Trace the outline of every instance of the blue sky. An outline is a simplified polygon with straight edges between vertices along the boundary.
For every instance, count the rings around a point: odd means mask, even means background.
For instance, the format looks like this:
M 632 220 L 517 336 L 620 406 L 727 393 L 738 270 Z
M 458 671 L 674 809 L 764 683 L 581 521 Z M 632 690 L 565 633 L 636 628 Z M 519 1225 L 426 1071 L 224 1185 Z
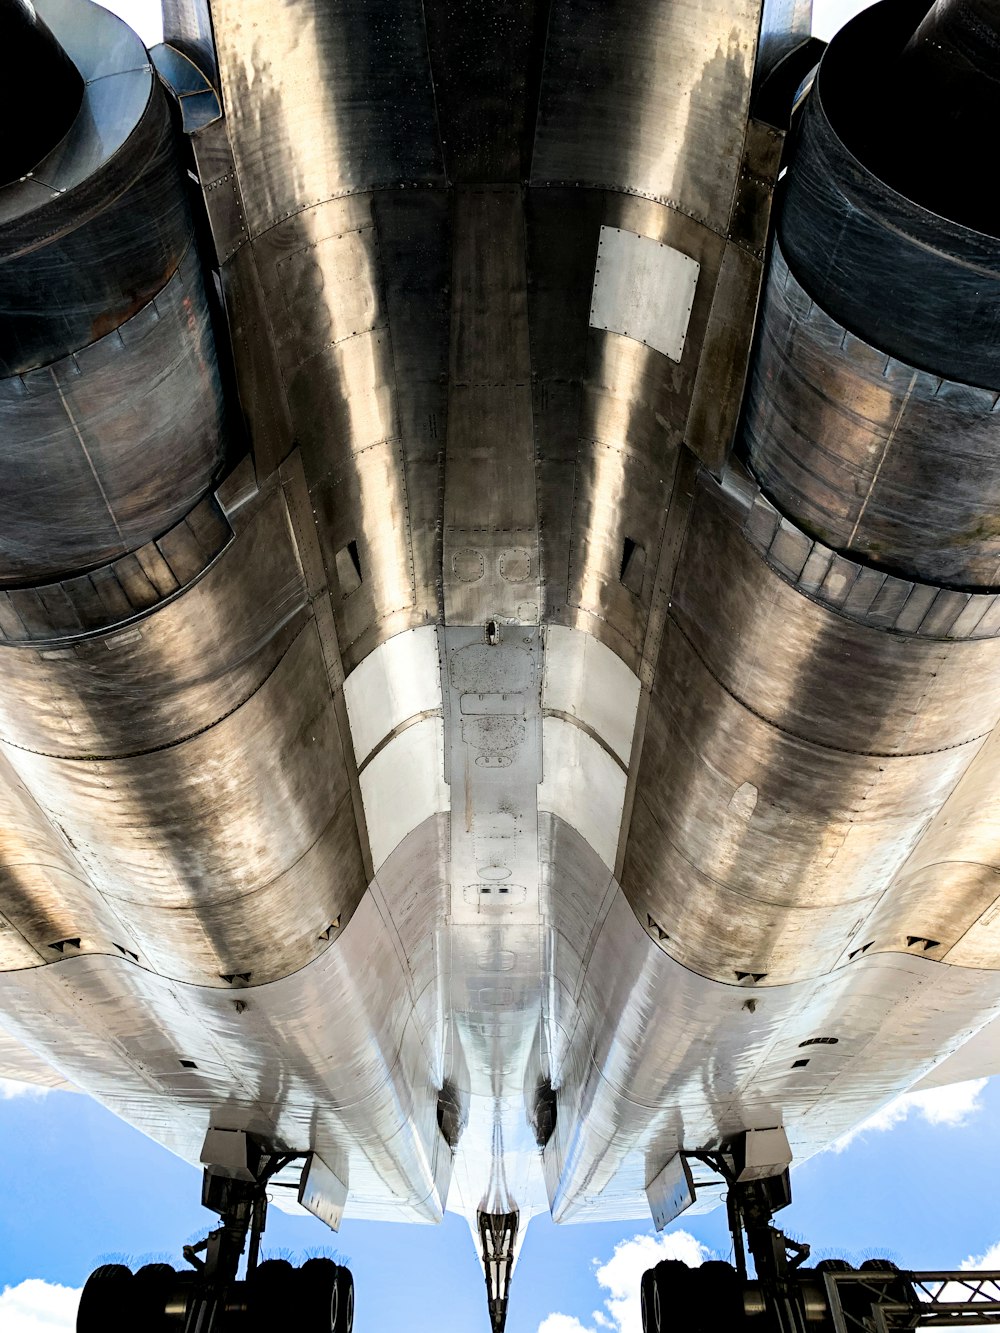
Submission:
M 200 1175 L 81 1095 L 59 1092 L 5 1096 L 0 1086 L 0 1140 L 7 1145 L 0 1210 L 0 1325 L 5 1333 L 70 1333 L 77 1290 L 94 1265 L 112 1256 L 179 1261 L 180 1246 L 209 1227 L 213 1218 L 199 1206 Z M 816 1257 L 889 1255 L 907 1267 L 957 1266 L 1000 1250 L 1000 1162 L 995 1151 L 996 1126 L 1000 1120 L 1000 1078 L 936 1091 L 898 1105 L 839 1152 L 827 1152 L 793 1172 L 794 1204 L 780 1217 L 785 1230 L 812 1243 Z M 718 1211 L 705 1217 L 682 1218 L 662 1237 L 636 1223 L 556 1228 L 544 1217 L 532 1221 L 512 1293 L 508 1333 L 638 1333 L 637 1278 L 648 1263 L 670 1253 L 694 1262 L 711 1254 L 729 1256 L 724 1214 Z M 264 1249 L 301 1259 L 314 1252 L 336 1252 L 349 1262 L 358 1285 L 357 1332 L 372 1333 L 403 1326 L 411 1333 L 437 1333 L 444 1307 L 450 1325 L 469 1333 L 488 1333 L 481 1277 L 465 1222 L 450 1215 L 440 1228 L 408 1227 L 346 1221 L 337 1236 L 312 1219 L 291 1219 L 272 1209 Z

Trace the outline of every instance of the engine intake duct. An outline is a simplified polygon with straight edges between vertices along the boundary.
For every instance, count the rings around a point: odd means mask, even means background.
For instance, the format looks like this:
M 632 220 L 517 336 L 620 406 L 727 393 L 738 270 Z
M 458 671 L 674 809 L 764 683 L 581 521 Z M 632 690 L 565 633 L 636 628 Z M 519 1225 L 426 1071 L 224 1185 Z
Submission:
M 174 529 L 211 489 L 225 465 L 228 433 L 209 302 L 189 209 L 182 151 L 167 98 L 140 40 L 120 19 L 85 0 L 36 0 L 38 25 L 26 27 L 20 6 L 0 0 L 0 44 L 11 24 L 13 43 L 1 47 L 45 100 L 62 93 L 65 82 L 53 64 L 70 59 L 83 93 L 64 133 L 31 171 L 0 188 L 0 589 L 44 587 L 119 560 Z M 30 105 L 5 125 L 8 138 L 30 117 Z
M 1000 235 L 989 174 L 973 162 L 981 135 L 1000 112 L 1000 15 L 988 0 L 939 0 L 931 9 L 912 0 L 885 0 L 849 23 L 829 45 L 803 109 L 781 206 L 745 409 L 743 442 L 749 464 L 778 509 L 820 541 L 852 558 L 916 581 L 964 589 L 995 588 L 1000 582 Z
M 0 184 L 6 184 L 28 173 L 65 135 L 76 117 L 83 96 L 84 82 L 76 67 L 28 0 L 0 0 L 0 122 L 6 127 L 0 143 Z
M 834 91 L 838 128 L 847 145 L 873 172 L 899 192 L 932 211 L 979 231 L 997 235 L 1000 217 L 997 194 L 983 158 L 983 147 L 1000 118 L 1000 10 L 994 0 L 936 0 L 883 77 L 870 83 L 870 96 L 846 95 L 838 86 Z

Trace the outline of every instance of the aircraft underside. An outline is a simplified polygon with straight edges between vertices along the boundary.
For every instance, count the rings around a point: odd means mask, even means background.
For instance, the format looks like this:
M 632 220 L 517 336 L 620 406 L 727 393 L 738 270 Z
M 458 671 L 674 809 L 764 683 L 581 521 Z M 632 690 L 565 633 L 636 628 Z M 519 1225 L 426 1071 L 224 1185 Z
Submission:
M 483 1264 L 493 1333 L 504 1329 L 511 1278 L 530 1220 L 670 1219 L 727 1198 L 735 1244 L 755 1261 L 698 1278 L 662 1265 L 642 1282 L 647 1333 L 745 1324 L 764 1333 L 914 1327 L 966 1299 L 920 1275 L 810 1267 L 771 1222 L 787 1195 L 788 1170 L 912 1086 L 1000 1070 L 991 1026 L 1000 1016 L 1000 232 L 976 145 L 999 108 L 1000 14 L 992 0 L 881 0 L 824 46 L 810 37 L 809 0 L 164 0 L 165 42 L 150 53 L 121 21 L 84 0 L 0 0 L 0 40 L 19 71 L 9 83 L 0 214 L 0 1076 L 75 1086 L 204 1171 L 204 1202 L 221 1220 L 186 1269 L 98 1270 L 85 1292 L 78 1329 L 265 1330 L 296 1300 L 305 1329 L 351 1333 L 354 1284 L 336 1264 L 257 1264 L 268 1199 L 316 1215 L 436 1223 L 448 1207 L 467 1218 Z M 996 1292 L 977 1290 L 978 1315 L 997 1317 Z

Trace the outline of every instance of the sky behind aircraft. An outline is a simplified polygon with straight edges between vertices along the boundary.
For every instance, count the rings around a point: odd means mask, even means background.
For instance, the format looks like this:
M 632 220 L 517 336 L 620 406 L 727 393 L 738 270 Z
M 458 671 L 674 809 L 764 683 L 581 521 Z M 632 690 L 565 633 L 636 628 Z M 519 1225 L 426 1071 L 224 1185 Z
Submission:
M 0 1219 L 0 1328 L 5 1333 L 72 1333 L 79 1287 L 96 1263 L 115 1256 L 177 1261 L 177 1245 L 205 1231 L 211 1217 L 199 1205 L 199 1174 L 86 1098 L 72 1093 L 24 1093 L 12 1086 L 0 1092 L 0 1134 L 9 1146 Z M 900 1098 L 838 1150 L 819 1155 L 793 1173 L 793 1205 L 782 1217 L 788 1232 L 812 1243 L 816 1257 L 890 1257 L 910 1267 L 1000 1266 L 1000 1165 L 995 1154 L 995 1128 L 1000 1118 L 1000 1077 Z M 723 1210 L 681 1219 L 658 1238 L 651 1225 L 624 1223 L 556 1227 L 543 1215 L 532 1220 L 508 1323 L 509 1333 L 641 1333 L 637 1288 L 641 1272 L 661 1257 L 679 1257 L 690 1263 L 730 1253 Z M 409 1333 L 438 1333 L 442 1323 L 466 1333 L 484 1333 L 488 1326 L 482 1295 L 482 1277 L 465 1223 L 450 1212 L 440 1227 L 406 1227 L 346 1220 L 336 1237 L 314 1219 L 292 1219 L 272 1209 L 264 1251 L 273 1255 L 338 1254 L 348 1260 L 358 1283 L 357 1333 L 380 1333 L 405 1326 Z

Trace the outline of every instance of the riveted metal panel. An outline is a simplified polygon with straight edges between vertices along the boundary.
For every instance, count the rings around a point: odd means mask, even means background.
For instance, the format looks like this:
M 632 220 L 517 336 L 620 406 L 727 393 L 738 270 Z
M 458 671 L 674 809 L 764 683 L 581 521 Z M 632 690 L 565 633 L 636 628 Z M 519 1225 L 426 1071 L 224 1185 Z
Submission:
M 952 644 L 886 634 L 813 602 L 788 585 L 759 558 L 708 491 L 700 491 L 673 592 L 673 613 L 678 627 L 726 689 L 769 722 L 801 736 L 848 752 L 917 753 L 942 749 L 986 735 L 1000 714 L 1000 685 L 993 667 L 1000 647 L 993 639 Z M 982 692 L 972 697 L 966 689 L 970 671 L 982 682 Z M 856 692 L 863 681 L 864 703 Z M 851 584 L 861 570 L 853 565 Z
M 348 1154 L 351 1189 L 349 1213 L 417 1221 L 439 1221 L 444 1202 L 437 1188 L 437 1093 L 410 998 L 405 970 L 379 914 L 386 902 L 368 895 L 360 919 L 295 978 L 242 992 L 243 1009 L 235 1010 L 230 991 L 170 983 L 124 961 L 102 960 L 88 969 L 86 959 L 60 982 L 41 968 L 37 985 L 4 987 L 4 1007 L 15 1031 L 31 1030 L 45 1047 L 60 1046 L 59 1063 L 83 1077 L 81 1086 L 192 1162 L 197 1161 L 207 1125 L 247 1129 L 293 1150 L 316 1149 L 329 1161 Z M 385 870 L 384 887 L 390 902 L 401 879 L 399 871 Z M 198 1068 L 180 1083 L 179 1058 L 191 1058 Z M 74 1042 L 60 1041 L 58 1032 L 76 1028 Z M 80 1022 L 80 999 L 85 999 L 86 1017 Z
M 191 136 L 191 143 L 218 264 L 225 264 L 249 238 L 244 203 L 237 176 L 226 119 L 217 119 Z
M 225 458 L 226 434 L 221 385 L 212 340 L 209 312 L 196 254 L 192 249 L 170 281 L 143 310 L 82 352 L 15 379 L 0 381 L 0 417 L 3 421 L 5 446 L 0 472 L 0 582 L 39 583 L 86 565 L 99 564 L 143 544 L 176 524 L 209 489 Z
M 167 745 L 205 728 L 244 702 L 267 678 L 302 623 L 307 597 L 280 495 L 272 494 L 249 526 L 200 582 L 143 622 L 133 636 L 97 638 L 59 652 L 13 649 L 0 650 L 0 671 L 6 686 L 0 693 L 0 731 L 5 740 L 24 749 L 71 756 L 114 756 Z
M 779 508 L 821 541 L 859 559 L 926 581 L 968 587 L 992 587 L 1000 577 L 1000 546 L 994 530 L 997 443 L 1000 433 L 995 392 L 950 381 L 892 358 L 852 336 L 809 303 L 776 244 L 769 277 L 744 429 L 750 461 L 763 486 Z
M 618 841 L 625 791 L 625 772 L 599 743 L 580 728 L 561 718 L 546 716 L 543 726 L 543 762 L 545 777 L 539 787 L 538 804 L 540 810 L 552 812 L 584 836 L 609 868 L 613 866 Z
M 360 778 L 374 863 L 377 870 L 411 831 L 435 814 L 449 808 L 448 794 L 444 782 L 444 751 L 440 718 L 429 717 L 402 731 L 374 754 L 362 772 Z
M 483 624 L 490 617 L 530 624 L 537 624 L 540 610 L 536 492 L 527 310 L 523 204 L 519 188 L 471 189 L 462 189 L 455 201 L 448 420 L 444 470 L 444 579 L 446 620 L 457 625 Z M 470 550 L 483 560 L 480 578 L 464 578 L 455 557 Z
M 363 448 L 350 458 L 342 471 L 324 476 L 309 488 L 318 520 L 320 542 L 332 592 L 333 608 L 345 661 L 353 666 L 375 643 L 365 643 L 363 652 L 353 648 L 367 631 L 376 626 L 386 638 L 413 623 L 414 589 L 409 539 L 410 535 L 406 486 L 398 440 Z M 336 552 L 353 540 L 357 543 L 361 573 L 360 582 L 352 592 L 339 587 L 335 580 Z M 402 624 L 389 618 L 400 612 L 407 613 Z
M 191 242 L 192 229 L 167 96 L 159 85 L 140 41 L 121 20 L 99 7 L 87 11 L 72 0 L 39 0 L 38 10 L 86 80 L 81 108 L 66 136 L 35 168 L 34 179 L 13 182 L 0 191 L 0 314 L 0 367 L 4 375 L 19 374 L 63 357 L 108 333 L 148 302 L 174 272 Z
M 631 749 L 640 688 L 639 680 L 612 651 L 591 636 L 561 626 L 550 625 L 545 636 L 545 662 L 542 693 L 542 709 L 576 719 L 598 736 L 623 763 L 627 764 Z
M 600 233 L 590 316 L 590 326 L 630 337 L 653 348 L 676 362 L 681 361 L 701 265 L 687 255 L 651 238 L 604 226 Z
M 223 974 L 253 972 L 262 980 L 291 971 L 313 953 L 320 932 L 336 915 L 346 917 L 359 892 L 360 862 L 353 822 L 323 842 L 325 831 L 350 795 L 340 741 L 314 624 L 305 627 L 258 690 L 243 705 L 208 729 L 168 748 L 104 759 L 43 755 L 5 746 L 10 762 L 52 821 L 67 833 L 88 876 L 116 906 L 146 954 L 168 973 L 208 980 Z M 252 912 L 234 907 L 240 899 L 256 901 Z M 309 864 L 314 846 L 319 865 Z
M 532 168 L 532 183 L 576 181 L 635 192 L 667 203 L 723 232 L 727 225 L 743 139 L 760 7 L 748 0 L 718 0 L 696 5 L 652 5 L 636 0 L 617 8 L 613 25 L 608 23 L 607 7 L 592 0 L 555 0 L 551 13 Z
M 552 1213 L 561 1221 L 649 1215 L 643 1187 L 664 1161 L 681 1147 L 714 1144 L 739 1128 L 768 1128 L 782 1118 L 797 1162 L 838 1136 L 840 1125 L 863 1118 L 867 1106 L 881 1105 L 909 1084 L 906 1071 L 918 1057 L 910 1034 L 919 1029 L 924 1049 L 943 1056 L 985 1021 L 997 1002 L 986 979 L 935 964 L 930 958 L 869 958 L 827 976 L 771 989 L 752 1005 L 745 985 L 710 983 L 681 967 L 655 946 L 644 919 L 637 921 L 618 892 L 606 900 L 603 870 L 592 852 L 572 862 L 589 887 L 591 935 L 583 984 L 574 984 L 570 957 L 555 970 L 570 983 L 552 990 L 551 1031 L 562 1034 L 553 1044 L 552 1078 L 559 1088 L 559 1115 L 545 1158 Z M 837 1037 L 837 1044 L 816 1048 L 817 1078 L 806 1081 L 792 1066 L 801 1041 L 818 1036 Z M 707 1019 L 714 1077 L 705 1085 L 703 1035 Z M 701 1198 L 698 1207 L 714 1206 L 715 1196 Z M 553 901 L 566 912 L 560 889 Z
M 641 650 L 648 612 L 651 602 L 656 561 L 662 539 L 674 459 L 668 458 L 662 471 L 654 471 L 628 452 L 596 442 L 577 468 L 573 515 L 574 543 L 571 553 L 569 603 L 610 624 L 636 652 Z M 631 591 L 620 581 L 626 540 L 641 545 L 647 554 L 645 579 L 636 592 Z
M 364 1 L 332 7 L 317 0 L 275 5 L 265 0 L 214 0 L 212 11 L 223 93 L 250 232 L 255 236 L 283 218 L 335 196 L 402 182 L 441 182 L 442 172 L 430 73 L 421 7 L 410 0 L 390 12 Z
M 624 870 L 625 889 L 640 919 L 650 916 L 664 933 L 660 947 L 699 970 L 722 979 L 761 973 L 768 984 L 825 971 L 852 948 L 851 936 L 918 846 L 920 837 L 961 779 L 1000 713 L 1000 695 L 968 697 L 969 671 L 989 689 L 996 678 L 994 641 L 943 642 L 889 635 L 816 605 L 786 584 L 740 536 L 733 516 L 704 487 L 699 494 L 672 593 L 672 605 L 653 690 Z M 750 784 L 752 803 L 739 797 Z
M 31 586 L 0 597 L 0 625 L 25 637 L 52 616 L 80 620 L 143 604 L 134 624 L 52 652 L 0 649 L 0 725 L 14 775 L 0 784 L 0 961 L 0 1011 L 92 1092 L 190 1158 L 210 1122 L 318 1153 L 350 1186 L 349 1215 L 438 1219 L 454 1155 L 453 1207 L 515 1202 L 524 1221 L 545 1202 L 534 1115 L 556 1089 L 557 1122 L 544 1156 L 556 1216 L 643 1215 L 645 1185 L 679 1147 L 786 1120 L 800 1159 L 848 1127 L 994 1015 L 991 782 L 984 734 L 1000 711 L 991 599 L 873 571 L 764 501 L 749 478 L 724 469 L 749 341 L 777 137 L 744 117 L 757 5 L 555 2 L 546 36 L 546 5 L 504 0 L 485 29 L 474 7 L 438 0 L 394 12 L 374 2 L 215 2 L 232 152 L 205 132 L 194 144 L 204 182 L 219 184 L 214 221 L 255 472 L 219 496 L 235 539 L 205 570 L 213 530 L 203 510 L 73 587 Z M 684 253 L 701 268 L 679 361 L 587 321 L 602 225 Z M 863 377 L 882 373 L 876 354 L 815 313 L 816 327 Z M 802 1072 L 789 1057 L 799 1041 L 833 1035 Z M 909 921 L 938 884 L 955 911 Z M 499 69 L 489 45 L 494 31 L 527 58 Z M 542 184 L 554 162 L 588 189 Z M 462 57 L 491 76 L 466 95 Z M 442 1106 L 466 1127 L 446 1140 L 436 1123 Z M 721 475 L 696 484 L 696 455 Z M 946 942 L 970 967 L 942 967 Z
M 402 724 L 427 712 L 441 709 L 442 703 L 436 630 L 430 626 L 394 636 L 376 649 L 347 678 L 344 689 L 357 761 L 360 765 L 383 740 Z

